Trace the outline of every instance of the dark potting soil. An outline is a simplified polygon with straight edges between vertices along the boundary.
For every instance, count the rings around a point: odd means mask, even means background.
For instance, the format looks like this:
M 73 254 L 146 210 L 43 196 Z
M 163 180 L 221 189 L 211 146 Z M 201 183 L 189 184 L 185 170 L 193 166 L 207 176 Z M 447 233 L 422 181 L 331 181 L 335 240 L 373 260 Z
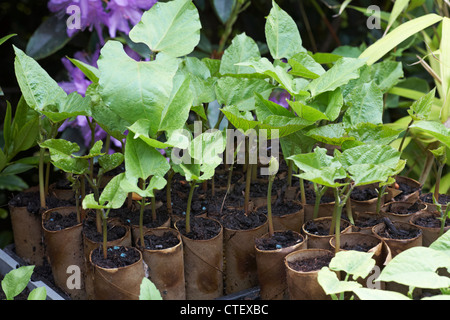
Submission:
M 306 222 L 305 226 L 305 230 L 310 233 L 316 235 L 322 236 L 326 236 L 330 235 L 330 232 L 329 227 L 325 227 L 323 224 L 315 222 L 314 220 L 310 220 Z M 340 226 L 340 230 L 341 232 L 347 227 L 342 222 L 345 220 L 342 220 Z
M 397 214 L 402 215 L 407 215 L 415 213 L 421 210 L 421 204 L 417 202 L 416 202 L 409 207 L 399 207 L 398 205 L 396 209 L 395 207 L 395 203 L 392 203 L 388 205 L 386 211 L 388 212 Z
M 160 250 L 173 247 L 179 244 L 181 242 L 180 241 L 176 235 L 171 232 L 165 232 L 161 235 L 145 235 L 144 238 L 145 248 L 151 250 Z
M 63 215 L 56 211 L 52 211 L 54 212 L 51 212 L 48 218 L 44 223 L 45 228 L 50 231 L 56 231 L 71 227 L 76 225 L 79 223 L 77 219 L 77 214 L 76 212 L 72 212 L 67 215 Z
M 10 205 L 16 207 L 27 207 L 28 212 L 35 214 L 41 213 L 41 209 L 39 192 L 21 192 L 11 199 L 9 202 Z M 50 196 L 46 198 L 46 203 L 47 209 L 50 209 L 58 207 L 69 206 L 75 206 L 75 199 L 71 200 L 62 200 L 55 197 Z
M 162 206 L 156 210 L 156 220 L 153 220 L 152 213 L 152 209 L 145 209 L 143 215 L 143 223 L 144 227 L 151 228 L 156 228 L 162 226 L 169 219 L 169 215 L 166 206 Z M 132 212 L 126 217 L 124 217 L 126 222 L 132 225 L 139 225 L 140 214 L 140 210 L 136 210 Z
M 306 203 L 308 204 L 315 205 L 316 195 L 313 189 L 309 188 L 305 188 L 305 193 Z M 326 203 L 330 203 L 335 201 L 334 197 L 329 196 L 326 194 L 321 197 L 320 202 L 321 204 Z M 301 195 L 299 195 L 299 199 L 297 200 L 301 200 Z
M 103 242 L 103 237 L 102 233 L 97 232 L 96 221 L 95 217 L 87 217 L 83 222 L 83 233 L 86 237 L 92 241 L 97 242 Z M 119 239 L 125 236 L 126 232 L 126 227 L 122 226 L 108 222 L 107 225 L 107 241 L 111 241 Z
M 250 211 L 246 216 L 245 210 L 241 209 L 227 209 L 227 213 L 221 217 L 220 221 L 225 228 L 233 230 L 247 230 L 255 228 L 260 226 L 267 221 L 267 216 L 263 212 L 257 211 Z
M 287 230 L 283 232 L 274 232 L 274 235 L 272 237 L 264 238 L 259 238 L 255 239 L 255 243 L 257 248 L 261 250 L 275 250 L 284 248 L 292 246 L 303 241 L 303 236 L 290 230 Z
M 423 202 L 433 204 L 433 200 L 432 193 L 426 193 L 420 195 L 420 200 Z M 438 203 L 442 205 L 446 205 L 449 201 L 450 203 L 450 195 L 444 194 L 439 194 Z
M 308 272 L 312 271 L 319 270 L 323 267 L 328 266 L 330 262 L 334 255 L 330 252 L 329 254 L 313 258 L 292 261 L 288 262 L 289 267 L 290 267 L 295 270 L 301 272 Z
M 422 230 L 413 228 L 409 229 L 402 229 L 394 225 L 390 219 L 386 217 L 385 216 L 382 220 L 385 226 L 384 230 L 378 233 L 378 235 L 385 238 L 394 239 L 411 239 L 416 237 L 422 232 L 420 231 Z
M 351 199 L 358 201 L 364 201 L 379 197 L 378 196 L 378 194 L 376 190 L 371 188 L 355 188 L 352 192 L 350 196 Z
M 401 193 L 395 197 L 394 198 L 395 201 L 401 201 L 405 198 L 404 197 L 417 191 L 421 189 L 422 188 L 418 187 L 412 186 L 406 183 L 398 182 L 397 183 L 398 187 L 399 185 L 399 190 L 401 190 L 403 192 Z
M 375 215 L 373 216 L 375 217 L 364 216 L 366 217 L 359 217 L 356 219 L 355 220 L 355 226 L 359 227 L 360 228 L 367 228 L 372 227 L 382 222 L 382 217 Z
M 362 243 L 354 244 L 351 245 L 347 243 L 343 244 L 345 245 L 341 245 L 341 249 L 346 250 L 352 250 L 364 252 L 367 252 L 374 247 L 373 244 Z
M 91 258 L 94 264 L 103 268 L 116 268 L 128 266 L 138 261 L 141 256 L 138 250 L 132 247 L 117 246 L 109 247 L 107 249 L 107 258 L 105 259 L 103 255 L 103 250 L 101 246 L 92 251 Z
M 274 216 L 282 216 L 295 213 L 299 211 L 303 208 L 301 204 L 291 201 L 279 201 L 277 200 L 271 207 L 273 217 Z M 257 209 L 259 211 L 260 211 L 266 215 L 268 214 L 267 207 L 268 206 L 264 206 Z
M 441 220 L 440 220 L 435 216 L 421 216 L 416 219 L 415 218 L 414 224 L 424 227 L 429 228 L 440 228 L 441 226 Z M 445 222 L 444 227 L 450 226 L 450 219 L 446 218 Z
M 176 223 L 176 226 L 179 232 L 188 238 L 194 240 L 206 240 L 211 239 L 218 235 L 221 231 L 221 227 L 220 223 L 214 220 L 206 218 L 200 217 L 191 217 L 190 222 L 191 231 L 188 233 L 186 233 L 186 228 L 185 219 L 178 220 Z

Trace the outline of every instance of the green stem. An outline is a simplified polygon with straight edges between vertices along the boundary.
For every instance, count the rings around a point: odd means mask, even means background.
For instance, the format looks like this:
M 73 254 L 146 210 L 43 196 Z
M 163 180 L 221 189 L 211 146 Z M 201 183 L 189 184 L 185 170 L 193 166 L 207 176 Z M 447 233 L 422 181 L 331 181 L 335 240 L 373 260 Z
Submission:
M 145 247 L 144 240 L 143 224 L 145 205 L 145 199 L 143 196 L 140 201 L 140 207 L 139 226 L 139 234 L 141 247 L 143 248 Z
M 168 176 L 166 188 L 166 201 L 167 209 L 170 216 L 172 213 L 172 207 L 171 192 L 171 188 L 173 177 L 175 173 L 171 168 Z
M 443 163 L 439 165 L 438 170 L 436 177 L 436 181 L 434 193 L 434 197 L 435 197 L 437 203 L 439 200 L 439 196 L 440 182 L 444 166 L 445 166 L 445 163 Z
M 105 260 L 107 257 L 107 218 L 109 214 L 110 209 L 108 209 L 106 215 L 103 212 L 102 215 L 102 222 L 103 232 L 102 230 L 103 238 L 103 256 Z
M 244 207 L 245 215 L 248 215 L 249 211 L 250 191 L 251 186 L 252 170 L 253 165 L 249 163 L 248 163 L 247 167 L 246 178 L 245 197 L 244 203 Z
M 379 215 L 381 207 L 381 203 L 384 195 L 385 195 L 385 191 L 387 187 L 387 185 L 384 185 L 379 192 L 376 207 L 376 214 Z
M 269 177 L 268 185 L 267 200 L 267 209 L 268 215 L 267 213 L 268 221 L 269 235 L 271 238 L 274 234 L 274 229 L 272 215 L 271 204 L 271 200 L 272 186 L 275 176 L 273 175 Z
M 249 6 L 251 2 L 250 1 L 242 3 L 240 1 L 236 1 L 235 5 L 233 8 L 230 16 L 226 23 L 224 32 L 219 42 L 218 54 L 219 53 L 223 52 L 226 42 L 230 35 L 232 31 L 233 26 L 237 19 L 239 14 L 243 11 Z
M 405 140 L 407 136 L 411 125 L 413 124 L 414 120 L 411 120 L 407 127 L 407 128 L 403 137 L 399 146 L 399 147 L 398 151 L 401 152 L 402 150 L 403 145 Z
M 304 182 L 303 178 L 300 178 L 300 186 L 301 198 L 301 202 L 303 206 L 304 207 L 306 203 L 306 196 L 305 191 Z
M 44 177 L 44 166 L 45 154 L 45 150 L 44 148 L 40 148 L 39 159 L 39 184 L 40 198 L 40 202 L 41 208 L 45 208 L 46 206 L 46 201 L 45 196 L 46 196 L 45 192 Z
M 193 195 L 196 185 L 196 180 L 192 180 L 191 185 L 187 203 L 186 216 L 186 220 L 185 218 L 186 224 L 186 233 L 190 233 L 191 229 L 190 224 L 190 219 L 191 205 L 193 197 Z
M 335 253 L 339 252 L 340 248 L 340 223 L 342 210 L 342 206 L 341 201 L 338 194 L 337 189 L 335 189 L 335 193 L 336 201 L 338 201 L 338 202 L 337 206 L 335 203 L 335 213 L 334 211 L 335 219 Z
M 152 220 L 155 221 L 156 221 L 157 218 L 156 213 L 156 202 L 155 197 L 152 197 L 151 200 L 152 216 Z

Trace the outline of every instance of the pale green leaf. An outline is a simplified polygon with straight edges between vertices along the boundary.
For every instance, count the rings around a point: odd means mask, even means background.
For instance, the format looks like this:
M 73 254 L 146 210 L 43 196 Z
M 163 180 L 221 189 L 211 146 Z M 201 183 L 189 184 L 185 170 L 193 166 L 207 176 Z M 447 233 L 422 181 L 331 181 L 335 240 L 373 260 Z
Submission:
M 290 58 L 300 52 L 304 52 L 307 50 L 302 47 L 302 40 L 297 26 L 294 20 L 272 0 L 272 8 L 266 21 L 265 30 L 266 41 L 271 55 L 274 59 Z
M 148 278 L 144 277 L 142 280 L 140 287 L 140 291 L 139 300 L 162 300 L 161 294 L 154 284 L 154 283 L 149 280 Z
M 148 11 L 143 14 L 140 22 L 130 31 L 129 35 L 130 39 L 137 43 L 145 43 L 154 52 L 162 52 L 174 57 L 179 57 L 187 55 L 192 52 L 199 42 L 201 25 L 199 15 L 197 9 L 191 0 L 173 0 L 168 2 L 158 2 Z
M 334 258 L 330 261 L 329 268 L 334 271 L 343 271 L 351 275 L 354 280 L 360 278 L 364 279 L 371 271 L 375 264 L 375 260 L 372 259 L 373 253 L 369 252 L 363 252 L 355 251 L 349 250 L 351 251 L 341 251 L 337 253 Z
M 350 80 L 358 78 L 359 74 L 359 69 L 366 63 L 365 59 L 351 58 L 343 57 L 336 62 L 333 66 L 322 75 L 318 78 L 311 81 L 307 88 L 311 93 L 312 96 L 315 96 L 321 93 L 329 91 L 333 91 L 337 88 L 346 84 Z
M 402 42 L 410 37 L 432 25 L 441 21 L 444 18 L 433 13 L 430 13 L 413 19 L 402 24 L 398 27 L 366 49 L 360 56 L 360 58 L 367 58 L 367 64 L 370 65 L 376 62 L 386 54 Z
M 235 36 L 232 41 L 230 46 L 225 50 L 222 56 L 221 61 L 219 72 L 223 75 L 228 74 L 249 74 L 255 72 L 254 68 L 243 66 L 237 65 L 235 64 L 248 61 L 261 58 L 259 49 L 255 41 L 244 33 L 242 33 Z
M 422 120 L 422 121 L 415 122 L 411 127 L 412 128 L 418 129 L 425 132 L 429 134 L 450 148 L 450 129 L 447 128 L 442 124 L 438 122 L 426 120 Z
M 441 251 L 439 251 L 426 247 L 414 247 L 400 253 L 389 262 L 382 271 L 378 279 L 387 282 L 393 281 L 408 286 L 431 289 L 446 288 L 450 286 L 450 278 L 438 275 L 439 274 L 435 271 L 440 268 L 449 268 L 450 264 L 450 257 Z
M 380 290 L 365 288 L 358 288 L 353 290 L 356 295 L 362 300 L 411 300 L 406 296 L 402 294 L 397 292 L 384 290 Z
M 335 272 L 331 271 L 328 267 L 323 267 L 318 273 L 318 277 L 317 279 L 320 285 L 323 289 L 327 295 L 338 294 L 344 292 L 352 291 L 358 288 L 362 287 L 362 285 L 354 281 L 340 281 L 337 276 Z
M 46 286 L 42 286 L 34 289 L 29 293 L 27 300 L 46 300 L 47 296 Z
M 4 277 L 1 283 L 2 289 L 6 296 L 6 300 L 11 300 L 22 292 L 28 284 L 31 278 L 35 266 L 34 265 L 30 266 L 23 266 L 12 270 L 7 273 Z
M 380 89 L 372 81 L 367 83 L 362 83 L 354 88 L 352 90 L 345 98 L 348 107 L 343 120 L 347 125 L 355 125 L 359 123 L 367 123 L 380 124 L 382 123 L 383 107 L 383 95 Z

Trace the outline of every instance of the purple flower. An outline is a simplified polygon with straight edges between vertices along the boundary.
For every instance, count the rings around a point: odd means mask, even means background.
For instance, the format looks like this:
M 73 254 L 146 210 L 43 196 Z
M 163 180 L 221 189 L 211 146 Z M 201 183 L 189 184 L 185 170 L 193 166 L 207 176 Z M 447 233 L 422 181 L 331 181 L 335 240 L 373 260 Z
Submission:
M 284 108 L 288 108 L 289 106 L 288 102 L 286 101 L 290 99 L 291 95 L 285 90 L 279 91 L 280 90 L 276 91 L 273 91 L 269 98 L 269 100 L 278 104 L 284 107 Z
M 140 20 L 144 11 L 152 7 L 157 0 L 146 0 L 148 1 L 140 0 L 110 0 L 107 5 L 106 9 L 108 10 L 108 16 L 106 24 L 109 29 L 109 33 L 110 37 L 114 38 L 117 31 L 121 31 L 128 34 L 130 30 L 130 25 L 133 26 L 137 24 Z

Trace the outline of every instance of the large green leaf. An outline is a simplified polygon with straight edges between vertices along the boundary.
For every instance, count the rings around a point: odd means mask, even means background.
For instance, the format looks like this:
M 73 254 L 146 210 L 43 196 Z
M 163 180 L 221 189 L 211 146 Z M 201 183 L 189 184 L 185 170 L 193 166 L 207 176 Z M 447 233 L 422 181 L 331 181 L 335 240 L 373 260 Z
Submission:
M 382 123 L 383 107 L 383 95 L 380 89 L 372 81 L 367 83 L 362 83 L 353 88 L 345 98 L 346 103 L 348 107 L 343 120 L 348 125 L 355 125 L 359 123 L 367 123 L 380 124 Z
M 127 125 L 121 129 L 123 133 L 127 126 L 131 125 L 139 119 L 148 119 L 151 123 L 151 134 L 154 135 L 157 131 L 164 108 L 170 100 L 172 93 L 174 77 L 178 68 L 178 60 L 171 58 L 163 58 L 148 62 L 144 61 L 138 62 L 129 57 L 124 51 L 121 43 L 117 41 L 108 41 L 102 49 L 98 64 L 100 72 L 100 78 L 99 82 L 100 88 L 99 92 L 103 102 L 107 105 L 108 109 Z
M 330 262 L 329 267 L 331 270 L 338 271 L 343 271 L 352 276 L 355 281 L 359 278 L 364 279 L 371 271 L 375 264 L 375 260 L 371 258 L 373 257 L 373 252 L 360 252 L 351 250 L 349 251 L 341 251 L 336 254 Z
M 362 300 L 410 300 L 409 298 L 402 294 L 394 291 L 380 290 L 366 288 L 362 287 L 364 288 L 358 288 L 354 289 L 355 294 Z
M 185 74 L 190 78 L 190 89 L 193 95 L 193 106 L 203 106 L 203 103 L 208 103 L 214 101 L 216 98 L 214 86 L 216 79 L 211 76 L 211 72 L 204 60 L 200 60 L 195 57 L 186 57 L 183 61 L 179 71 Z
M 306 135 L 320 142 L 321 142 L 333 145 L 342 145 L 344 142 L 354 140 L 356 139 L 353 137 L 349 137 L 346 133 L 346 129 L 343 123 L 333 123 L 326 125 L 317 127 L 310 130 L 306 133 Z
M 236 65 L 237 63 L 249 61 L 253 59 L 260 59 L 260 52 L 258 46 L 254 40 L 246 35 L 244 32 L 235 36 L 232 41 L 230 46 L 225 50 L 222 56 L 221 61 L 219 72 L 223 75 L 228 74 L 248 74 L 256 72 L 253 68 L 245 66 Z
M 248 78 L 238 78 L 225 76 L 218 79 L 215 88 L 216 96 L 219 103 L 225 106 L 235 105 L 241 110 L 253 110 L 255 107 L 255 93 L 258 93 L 262 95 L 267 99 L 272 91 L 273 87 L 270 83 L 262 79 Z
M 400 253 L 391 260 L 385 267 L 378 278 L 379 280 L 388 282 L 392 281 L 409 286 L 421 288 L 434 289 L 450 287 L 450 278 L 448 277 L 438 275 L 437 269 L 442 268 L 449 268 L 450 264 L 450 257 L 441 251 L 435 250 L 431 248 L 423 247 L 414 247 Z
M 427 94 L 423 96 L 412 104 L 408 110 L 407 110 L 413 120 L 428 120 L 431 110 L 435 96 L 435 94 L 436 88 L 432 90 Z
M 385 93 L 400 81 L 404 74 L 403 72 L 402 63 L 400 62 L 385 60 L 375 64 L 371 66 L 371 70 L 372 76 L 375 82 L 382 92 Z
M 444 100 L 447 103 L 442 107 L 441 118 L 441 122 L 446 122 L 450 114 L 450 19 L 444 16 L 442 26 L 442 36 L 441 40 L 440 49 L 441 53 L 439 57 L 440 63 L 440 72 L 442 83 L 442 91 L 446 96 Z
M 353 137 L 358 141 L 368 144 L 389 144 L 397 138 L 401 132 L 397 130 L 393 129 L 388 126 L 381 124 L 377 125 L 372 123 L 360 123 L 348 129 L 347 128 L 348 136 Z
M 158 176 L 163 177 L 171 167 L 165 157 L 155 148 L 150 146 L 141 139 L 135 138 L 133 134 L 127 134 L 126 147 L 124 156 L 125 158 L 125 168 L 127 180 L 134 179 L 137 181 L 138 178 L 145 180 L 151 176 Z
M 21 91 L 26 102 L 30 107 L 39 112 L 51 106 L 55 107 L 59 102 L 64 100 L 67 96 L 64 91 L 34 59 L 28 56 L 21 50 L 14 46 L 13 46 L 16 55 L 14 63 L 16 76 Z
M 365 60 L 362 59 L 343 57 L 336 62 L 330 69 L 318 78 L 311 81 L 307 88 L 311 93 L 312 96 L 316 96 L 321 93 L 329 91 L 334 91 L 335 89 L 348 83 L 350 80 L 358 78 L 359 74 L 359 69 L 365 64 Z
M 370 65 L 376 62 L 386 54 L 402 42 L 410 37 L 432 25 L 441 21 L 444 18 L 435 14 L 431 13 L 411 20 L 406 22 L 402 24 L 398 27 L 366 49 L 360 56 L 360 58 L 367 58 L 367 64 Z
M 289 73 L 294 75 L 311 79 L 315 79 L 325 73 L 325 69 L 311 57 L 307 52 L 301 52 L 296 54 L 291 58 L 287 61 L 292 68 Z
M 252 115 L 248 112 L 242 112 L 235 106 L 227 106 L 219 110 L 224 113 L 230 123 L 236 128 L 241 130 L 245 133 L 249 130 L 253 129 L 260 124 L 260 121 L 254 120 Z
M 306 49 L 302 47 L 302 40 L 297 26 L 294 20 L 272 0 L 272 8 L 266 21 L 265 30 L 266 42 L 272 57 L 275 59 L 290 58 L 300 52 L 306 52 Z
M 161 2 L 156 3 L 150 10 L 144 13 L 139 23 L 130 31 L 129 35 L 130 39 L 137 43 L 141 42 L 147 44 L 150 49 L 154 52 L 163 52 L 171 56 L 176 57 L 184 56 L 192 52 L 200 40 L 200 33 L 201 25 L 199 15 L 197 9 L 191 0 L 174 0 L 165 3 Z
M 345 150 L 339 157 L 339 161 L 345 167 L 349 167 L 353 165 L 360 164 L 364 164 L 383 165 L 392 168 L 396 168 L 397 164 L 400 159 L 400 152 L 392 147 L 385 145 L 361 145 Z
M 412 128 L 418 129 L 425 132 L 429 134 L 450 148 L 450 129 L 447 128 L 442 124 L 438 122 L 426 120 L 422 120 L 422 121 L 415 122 L 411 127 Z
M 358 288 L 362 287 L 362 285 L 355 281 L 341 281 L 337 276 L 336 272 L 331 271 L 328 267 L 324 267 L 318 272 L 318 276 L 317 278 L 318 282 L 324 291 L 328 295 L 333 295 L 345 292 L 352 291 Z

